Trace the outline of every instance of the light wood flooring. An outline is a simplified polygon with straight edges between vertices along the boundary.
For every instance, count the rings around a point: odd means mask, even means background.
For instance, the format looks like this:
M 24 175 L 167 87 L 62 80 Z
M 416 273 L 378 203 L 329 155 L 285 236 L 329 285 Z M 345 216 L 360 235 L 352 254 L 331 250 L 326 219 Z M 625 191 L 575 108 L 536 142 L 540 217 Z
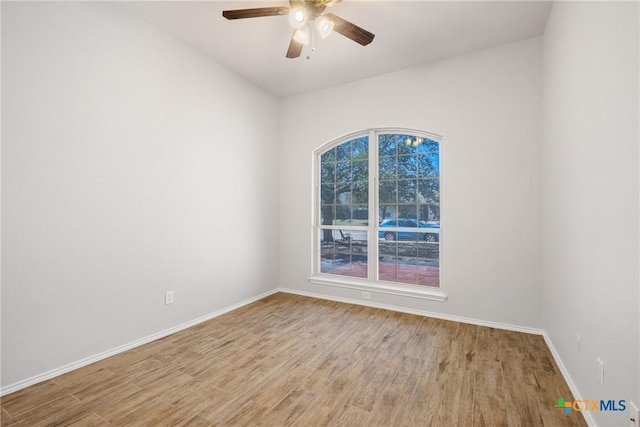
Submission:
M 574 410 L 566 416 L 552 408 L 558 397 L 574 400 L 542 337 L 365 307 L 279 293 L 186 330 L 1 398 L 2 426 L 132 426 L 136 425 L 205 426 L 221 425 L 296 426 L 570 426 L 587 424 Z

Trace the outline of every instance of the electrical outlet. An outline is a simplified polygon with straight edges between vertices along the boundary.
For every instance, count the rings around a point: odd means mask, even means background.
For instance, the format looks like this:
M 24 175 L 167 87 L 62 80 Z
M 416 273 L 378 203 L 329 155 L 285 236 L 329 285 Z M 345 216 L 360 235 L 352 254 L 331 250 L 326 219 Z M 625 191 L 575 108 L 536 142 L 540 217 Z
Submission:
M 630 416 L 629 414 L 630 422 L 630 426 L 633 427 L 640 427 L 640 410 L 633 402 L 629 402 L 629 408 Z
M 173 303 L 174 301 L 174 291 L 167 291 L 165 294 L 165 305 L 168 305 Z
M 599 358 L 595 358 L 597 359 L 597 370 L 598 380 L 600 384 L 601 387 L 604 387 L 604 365 L 603 361 Z
M 363 299 L 367 299 L 367 300 L 371 298 L 371 294 L 368 292 L 363 292 L 365 291 L 361 292 L 361 296 Z

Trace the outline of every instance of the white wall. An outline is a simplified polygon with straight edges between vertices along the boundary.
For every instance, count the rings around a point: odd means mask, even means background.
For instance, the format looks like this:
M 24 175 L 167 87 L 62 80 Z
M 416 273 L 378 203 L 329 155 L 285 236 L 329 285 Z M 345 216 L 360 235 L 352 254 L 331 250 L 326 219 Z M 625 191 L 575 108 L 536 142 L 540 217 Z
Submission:
M 525 327 L 541 328 L 540 249 L 540 190 L 541 40 L 536 38 L 329 89 L 284 99 L 282 103 L 280 169 L 280 286 L 302 291 L 338 297 L 359 299 L 359 291 L 308 284 L 311 268 L 312 154 L 314 149 L 333 139 L 353 131 L 386 126 L 414 128 L 443 135 L 441 164 L 442 176 L 442 287 L 450 299 L 444 303 L 373 293 L 370 301 L 416 310 L 422 310 Z
M 202 316 L 280 286 L 335 297 L 358 298 L 360 292 L 308 284 L 311 265 L 312 150 L 330 140 L 353 131 L 386 126 L 414 128 L 442 134 L 443 239 L 442 250 L 443 287 L 450 299 L 443 303 L 372 293 L 372 301 L 406 308 L 546 330 L 583 398 L 639 400 L 638 196 L 638 4 L 558 3 L 553 7 L 545 37 L 494 48 L 334 88 L 278 101 L 111 3 L 2 3 L 2 388 L 6 386 Z M 597 385 L 595 356 L 606 363 L 606 388 Z M 620 418 L 605 413 L 593 415 L 601 425 L 620 424 Z M 176 304 L 163 306 L 164 290 L 176 291 Z M 578 332 L 583 340 L 579 348 L 574 339 Z
M 543 209 L 544 327 L 584 399 L 624 399 L 639 402 L 639 284 L 638 269 L 639 173 L 638 158 L 639 126 L 638 3 L 590 2 L 558 2 L 553 5 L 544 37 L 544 70 Z M 627 414 L 601 413 L 590 413 L 599 425 L 628 425 Z M 605 362 L 605 387 L 601 388 L 597 379 L 596 356 Z M 576 336 L 579 332 L 582 345 L 577 345 Z
M 269 291 L 277 286 L 277 167 L 278 101 L 111 3 L 2 3 L 2 354 L 2 383 L 3 387 L 158 332 Z M 164 291 L 175 290 L 175 304 L 164 306 Z

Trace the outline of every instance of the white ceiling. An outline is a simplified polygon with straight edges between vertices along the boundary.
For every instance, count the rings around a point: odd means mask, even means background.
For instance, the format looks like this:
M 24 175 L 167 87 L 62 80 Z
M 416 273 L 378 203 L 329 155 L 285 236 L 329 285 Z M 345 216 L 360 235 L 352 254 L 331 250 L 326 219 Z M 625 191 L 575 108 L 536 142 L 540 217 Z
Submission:
M 277 1 L 148 1 L 119 3 L 124 7 L 269 92 L 283 97 L 349 82 L 406 68 L 471 51 L 513 42 L 541 35 L 544 30 L 551 3 L 547 1 L 364 1 L 346 0 L 331 7 L 331 12 L 374 33 L 376 37 L 370 45 L 363 47 L 335 32 L 326 39 L 316 38 L 316 52 L 309 52 L 306 47 L 299 59 L 285 58 L 292 31 L 286 16 L 276 16 L 230 21 L 222 17 L 222 10 L 269 6 L 288 6 L 288 0 Z

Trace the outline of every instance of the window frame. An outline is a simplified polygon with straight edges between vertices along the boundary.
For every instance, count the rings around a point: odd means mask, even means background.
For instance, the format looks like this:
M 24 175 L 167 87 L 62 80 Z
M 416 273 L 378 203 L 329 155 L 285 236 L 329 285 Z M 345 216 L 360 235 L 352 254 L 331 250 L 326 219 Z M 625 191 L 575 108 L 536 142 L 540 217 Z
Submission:
M 385 281 L 378 279 L 379 260 L 378 233 L 380 229 L 378 222 L 379 207 L 378 198 L 378 186 L 379 136 L 385 134 L 407 134 L 432 140 L 438 142 L 440 159 L 442 159 L 442 136 L 433 133 L 407 128 L 374 128 L 347 134 L 325 143 L 312 152 L 312 175 L 313 179 L 312 204 L 312 251 L 310 284 L 351 289 L 444 302 L 448 298 L 443 289 L 442 272 L 442 238 L 439 239 L 440 249 L 439 253 L 440 275 L 439 287 Z M 321 179 L 321 155 L 347 141 L 368 136 L 368 160 L 369 164 L 368 189 L 368 225 L 321 225 L 321 205 L 320 201 Z M 350 231 L 365 231 L 367 235 L 367 266 L 368 278 L 360 278 L 322 273 L 320 271 L 321 252 L 319 244 L 322 229 Z M 442 169 L 440 166 L 439 179 L 439 207 L 442 212 Z M 389 227 L 384 230 L 397 231 L 416 231 L 403 227 Z M 438 231 L 442 237 L 442 217 Z

